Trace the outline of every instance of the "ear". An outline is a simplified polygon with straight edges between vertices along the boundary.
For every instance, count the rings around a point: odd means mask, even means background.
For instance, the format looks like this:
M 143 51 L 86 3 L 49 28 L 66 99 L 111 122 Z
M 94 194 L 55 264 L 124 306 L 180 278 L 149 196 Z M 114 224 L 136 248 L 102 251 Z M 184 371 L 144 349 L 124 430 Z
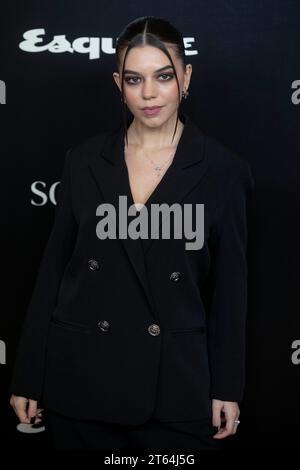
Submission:
M 118 87 L 121 93 L 121 88 L 119 74 L 120 73 L 114 72 L 113 75 L 114 80 Z
M 188 90 L 190 83 L 190 81 L 192 73 L 192 64 L 187 64 L 186 66 L 186 70 L 184 74 L 184 89 L 187 90 Z

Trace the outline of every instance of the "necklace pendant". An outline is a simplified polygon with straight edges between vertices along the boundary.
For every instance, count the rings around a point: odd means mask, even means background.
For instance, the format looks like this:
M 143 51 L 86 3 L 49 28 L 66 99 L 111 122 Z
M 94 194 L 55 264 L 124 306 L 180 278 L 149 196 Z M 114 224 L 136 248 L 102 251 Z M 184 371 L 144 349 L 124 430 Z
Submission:
M 160 171 L 161 169 L 161 167 L 157 166 L 155 168 L 156 171 Z

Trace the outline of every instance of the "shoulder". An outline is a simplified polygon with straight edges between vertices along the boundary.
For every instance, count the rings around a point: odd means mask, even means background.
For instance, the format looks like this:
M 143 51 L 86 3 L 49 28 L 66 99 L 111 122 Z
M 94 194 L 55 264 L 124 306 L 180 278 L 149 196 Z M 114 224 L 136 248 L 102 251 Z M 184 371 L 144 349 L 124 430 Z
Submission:
M 230 188 L 235 182 L 239 182 L 251 189 L 254 187 L 254 181 L 251 166 L 249 162 L 243 158 L 237 153 L 224 144 L 213 137 L 206 134 L 205 137 L 205 143 L 204 147 L 205 155 L 209 164 L 210 170 L 211 173 L 220 186 Z
M 70 149 L 69 147 L 69 152 L 72 156 L 72 160 L 77 160 L 90 154 L 96 153 L 100 152 L 103 147 L 109 138 L 115 131 L 113 128 L 108 130 L 104 130 L 98 133 L 88 137 L 86 137 L 74 143 Z

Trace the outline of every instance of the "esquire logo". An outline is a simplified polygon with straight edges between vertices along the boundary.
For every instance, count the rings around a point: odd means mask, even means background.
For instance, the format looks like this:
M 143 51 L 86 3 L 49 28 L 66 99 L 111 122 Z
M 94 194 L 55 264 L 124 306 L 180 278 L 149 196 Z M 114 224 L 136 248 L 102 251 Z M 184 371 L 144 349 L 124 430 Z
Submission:
M 139 211 L 133 203 L 127 209 L 127 196 L 119 196 L 118 218 L 119 232 L 119 238 L 124 239 L 128 237 L 133 239 L 142 238 L 144 239 L 149 238 L 149 224 L 150 226 L 150 239 L 159 239 L 160 220 L 162 231 L 162 239 L 171 239 L 171 230 L 174 234 L 174 239 L 182 239 L 184 234 L 185 238 L 190 240 L 195 238 L 195 242 L 189 242 L 185 243 L 186 250 L 198 250 L 202 248 L 204 243 L 204 204 L 183 204 L 183 208 L 180 204 L 175 203 L 170 206 L 166 203 L 158 204 L 151 204 L 150 217 L 150 225 L 148 210 L 145 205 L 141 204 Z M 113 204 L 107 203 L 98 204 L 96 211 L 96 215 L 103 217 L 97 224 L 96 229 L 97 237 L 102 240 L 108 238 L 117 238 L 116 230 L 117 212 Z M 193 229 L 193 209 L 195 209 L 196 227 L 195 232 Z M 137 212 L 139 214 L 128 225 L 128 216 L 136 216 Z M 171 224 L 171 213 L 173 222 Z
M 46 33 L 44 28 L 27 30 L 23 35 L 24 40 L 19 43 L 19 48 L 24 51 L 34 53 L 47 51 L 51 53 L 75 53 L 88 54 L 90 60 L 99 59 L 101 54 L 115 54 L 115 49 L 113 46 L 114 38 L 110 37 L 80 37 L 73 40 L 72 42 L 66 38 L 66 34 L 56 35 L 49 41 L 43 39 Z M 192 36 L 184 39 L 185 53 L 187 55 L 194 55 L 198 54 L 198 50 L 191 50 L 192 44 L 195 40 Z

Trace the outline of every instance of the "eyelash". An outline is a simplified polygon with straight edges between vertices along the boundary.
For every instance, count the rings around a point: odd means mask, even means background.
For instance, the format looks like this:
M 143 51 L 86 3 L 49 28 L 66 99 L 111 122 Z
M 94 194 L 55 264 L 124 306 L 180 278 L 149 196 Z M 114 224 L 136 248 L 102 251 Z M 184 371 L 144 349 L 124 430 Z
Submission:
M 138 78 L 140 77 L 133 76 L 131 77 L 125 78 L 125 82 L 129 85 L 135 85 L 138 83 L 136 82 L 133 83 L 128 81 L 134 78 Z M 170 77 L 170 78 L 166 80 L 161 80 L 164 82 L 170 81 L 174 76 L 174 74 L 163 74 L 159 75 L 159 77 L 164 76 Z

